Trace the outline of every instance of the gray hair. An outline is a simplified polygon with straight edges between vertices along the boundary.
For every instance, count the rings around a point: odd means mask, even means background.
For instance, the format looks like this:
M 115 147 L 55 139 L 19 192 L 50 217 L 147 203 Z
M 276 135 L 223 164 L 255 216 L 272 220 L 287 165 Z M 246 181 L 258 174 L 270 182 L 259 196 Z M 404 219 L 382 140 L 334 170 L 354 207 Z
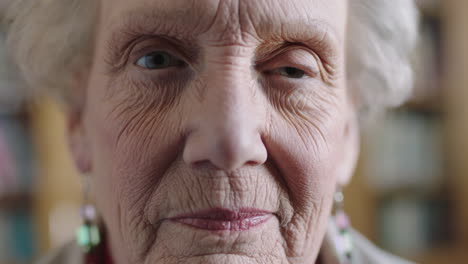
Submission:
M 8 44 L 11 54 L 28 86 L 36 91 L 51 91 L 66 103 L 70 104 L 74 101 L 71 81 L 77 72 L 86 74 L 86 70 L 90 68 L 93 50 L 93 26 L 97 20 L 97 0 L 15 0 L 6 17 L 9 27 Z M 417 37 L 418 12 L 413 0 L 349 0 L 349 12 L 347 50 L 347 71 L 348 85 L 354 89 L 359 103 L 359 111 L 365 113 L 377 112 L 389 107 L 397 106 L 406 100 L 411 93 L 413 81 L 409 58 Z

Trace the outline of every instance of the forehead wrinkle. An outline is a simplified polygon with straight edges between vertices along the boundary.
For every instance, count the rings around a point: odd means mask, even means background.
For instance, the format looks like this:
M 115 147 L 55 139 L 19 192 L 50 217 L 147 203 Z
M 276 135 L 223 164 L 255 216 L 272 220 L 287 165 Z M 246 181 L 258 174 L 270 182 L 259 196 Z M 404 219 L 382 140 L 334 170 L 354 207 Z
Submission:
M 303 38 L 304 40 L 311 39 L 313 35 L 322 35 L 325 30 L 335 41 L 343 42 L 344 38 L 343 34 L 340 29 L 341 24 L 340 19 L 335 19 L 335 16 L 341 13 L 340 8 L 330 7 L 329 9 L 336 11 L 332 16 L 328 15 L 324 15 L 318 11 L 325 7 L 317 1 L 309 0 L 309 4 L 304 4 L 294 0 L 284 1 L 259 0 L 255 1 L 247 0 L 240 0 L 239 14 L 241 14 L 239 20 L 241 25 L 245 32 L 255 32 L 255 36 L 264 39 L 269 39 L 273 37 L 294 39 Z M 271 12 L 265 12 L 265 10 L 274 10 Z
M 197 23 L 201 19 L 195 19 L 185 23 L 184 19 L 180 19 L 180 17 L 187 18 L 186 12 L 182 10 L 171 10 L 171 11 L 159 9 L 138 8 L 127 12 L 121 16 L 109 21 L 116 21 L 110 23 L 111 32 L 116 33 L 131 33 L 143 35 L 165 35 L 174 37 L 183 35 L 186 38 L 194 38 L 198 33 L 196 29 L 198 25 Z M 193 14 L 193 12 L 189 12 L 189 14 Z
M 273 5 L 276 1 L 226 0 L 200 0 L 186 1 L 172 0 L 173 4 L 158 4 L 165 1 L 152 1 L 153 5 L 146 5 L 111 15 L 107 20 L 105 28 L 111 28 L 112 30 L 125 28 L 129 31 L 135 31 L 147 34 L 164 33 L 171 35 L 184 35 L 184 38 L 198 38 L 201 34 L 211 32 L 227 38 L 235 37 L 242 39 L 247 36 L 257 40 L 261 37 L 267 39 L 274 35 L 282 36 L 303 35 L 307 30 L 312 34 L 317 26 L 323 27 L 327 22 L 311 15 L 315 12 L 306 12 L 297 9 L 293 4 L 290 8 L 298 15 L 292 15 L 286 12 L 287 8 L 277 3 L 278 7 L 272 9 L 276 12 L 264 12 L 273 8 L 266 8 L 265 4 Z M 336 35 L 336 29 L 330 25 L 326 28 Z

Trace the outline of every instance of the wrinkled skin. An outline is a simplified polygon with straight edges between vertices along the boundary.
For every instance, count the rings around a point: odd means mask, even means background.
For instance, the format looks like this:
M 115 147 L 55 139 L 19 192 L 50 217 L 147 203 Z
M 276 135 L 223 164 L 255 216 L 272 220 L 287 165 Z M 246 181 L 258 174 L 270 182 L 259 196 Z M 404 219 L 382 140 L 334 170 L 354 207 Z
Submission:
M 71 111 L 68 120 L 72 154 L 79 169 L 91 178 L 96 202 L 108 230 L 111 250 L 116 264 L 139 263 L 315 263 L 326 229 L 332 205 L 332 196 L 338 185 L 346 183 L 352 173 L 357 151 L 356 121 L 351 93 L 345 83 L 345 30 L 348 3 L 343 0 L 102 0 L 100 18 L 96 30 L 95 53 L 87 81 L 81 83 L 83 93 L 80 111 Z M 245 231 L 214 232 L 197 229 L 168 219 L 174 216 L 211 208 L 255 208 L 270 212 L 274 215 L 264 224 Z M 154 69 L 143 63 L 150 53 L 166 51 L 168 61 L 163 68 Z

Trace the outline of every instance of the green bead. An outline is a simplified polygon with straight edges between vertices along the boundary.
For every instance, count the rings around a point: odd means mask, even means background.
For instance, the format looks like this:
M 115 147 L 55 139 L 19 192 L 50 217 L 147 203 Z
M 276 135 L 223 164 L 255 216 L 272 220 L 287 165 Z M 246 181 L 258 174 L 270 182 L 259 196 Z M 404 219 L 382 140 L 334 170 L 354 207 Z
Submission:
M 351 252 L 353 248 L 353 244 L 351 234 L 348 232 L 343 235 L 344 245 L 344 247 L 347 252 Z
M 85 252 L 89 252 L 92 248 L 97 246 L 100 242 L 100 236 L 98 227 L 95 225 L 90 225 L 84 224 L 77 229 L 76 236 L 77 244 L 83 248 Z

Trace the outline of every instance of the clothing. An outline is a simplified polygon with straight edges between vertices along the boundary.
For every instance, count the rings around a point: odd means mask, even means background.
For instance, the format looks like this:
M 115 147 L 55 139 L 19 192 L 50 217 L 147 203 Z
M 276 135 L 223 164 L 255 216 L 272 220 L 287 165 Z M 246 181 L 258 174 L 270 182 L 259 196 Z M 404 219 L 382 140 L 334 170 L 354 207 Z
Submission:
M 400 259 L 381 250 L 376 247 L 360 234 L 354 230 L 351 231 L 353 242 L 353 250 L 352 254 L 353 258 L 352 264 L 414 264 L 414 263 Z M 70 243 L 46 257 L 36 264 L 84 264 L 81 250 L 74 242 Z M 325 240 L 320 253 L 323 264 L 339 264 L 339 261 L 335 255 L 332 245 L 331 240 L 328 236 Z

